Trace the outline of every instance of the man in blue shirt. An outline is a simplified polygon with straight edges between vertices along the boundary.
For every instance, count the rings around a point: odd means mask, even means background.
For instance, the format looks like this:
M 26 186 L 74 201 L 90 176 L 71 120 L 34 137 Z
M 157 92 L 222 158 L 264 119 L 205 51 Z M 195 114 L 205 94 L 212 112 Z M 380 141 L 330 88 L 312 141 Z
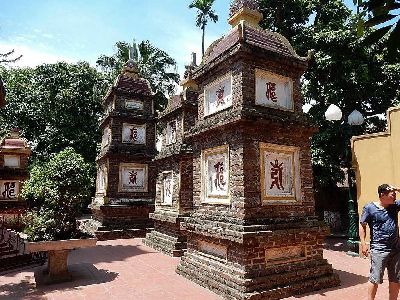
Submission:
M 400 246 L 398 222 L 398 213 L 400 210 L 400 201 L 396 201 L 396 191 L 400 191 L 400 189 L 387 184 L 383 184 L 378 187 L 379 200 L 368 204 L 364 206 L 359 225 L 360 242 L 363 255 L 367 256 L 370 254 L 371 261 L 370 276 L 368 286 L 368 300 L 374 300 L 377 291 L 378 285 L 383 282 L 383 278 L 384 270 L 387 269 L 389 282 L 389 300 L 397 300 L 400 286 Z M 366 225 L 368 224 L 370 231 L 370 248 L 369 250 L 365 240 L 366 234 Z

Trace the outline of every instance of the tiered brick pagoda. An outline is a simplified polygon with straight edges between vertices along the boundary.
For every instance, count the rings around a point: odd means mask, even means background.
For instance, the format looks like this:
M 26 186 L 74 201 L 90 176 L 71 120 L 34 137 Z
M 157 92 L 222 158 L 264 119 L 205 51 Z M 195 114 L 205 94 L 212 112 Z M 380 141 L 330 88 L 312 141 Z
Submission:
M 17 215 L 23 213 L 25 209 L 26 203 L 20 199 L 18 195 L 22 189 L 22 181 L 29 179 L 29 172 L 27 169 L 28 161 L 31 151 L 24 140 L 20 138 L 18 129 L 13 129 L 8 136 L 3 139 L 0 143 L 0 213 L 3 215 Z
M 316 219 L 314 208 L 313 186 L 309 139 L 317 129 L 303 119 L 300 86 L 300 77 L 307 68 L 309 57 L 299 57 L 285 38 L 278 34 L 262 30 L 257 24 L 263 17 L 256 9 L 256 4 L 248 1 L 234 1 L 229 22 L 232 27 L 228 34 L 211 45 L 206 53 L 201 65 L 193 71 L 193 79 L 199 87 L 198 108 L 198 120 L 188 133 L 193 145 L 193 193 L 194 211 L 183 223 L 187 236 L 187 249 L 177 268 L 179 274 L 229 299 L 279 299 L 316 290 L 340 285 L 339 278 L 323 256 L 323 239 L 330 229 Z
M 170 99 L 167 107 L 158 117 L 158 124 L 162 129 L 162 148 L 155 160 L 158 170 L 155 207 L 155 212 L 150 214 L 150 218 L 154 220 L 154 230 L 146 235 L 146 239 L 143 240 L 144 244 L 166 254 L 173 256 L 182 256 L 186 248 L 186 235 L 180 228 L 180 224 L 189 214 L 193 208 L 193 169 L 192 148 L 190 143 L 185 137 L 185 131 L 193 127 L 197 116 L 197 87 L 191 78 L 191 74 L 196 61 L 192 59 L 192 64 L 186 67 L 185 79 L 182 83 L 183 89 L 183 93 L 175 96 Z
M 131 58 L 125 65 L 123 70 L 109 90 L 103 102 L 106 110 L 105 116 L 100 125 L 103 133 L 101 152 L 97 159 L 98 168 L 96 186 L 96 195 L 90 206 L 93 214 L 93 218 L 97 220 L 102 224 L 96 233 L 99 239 L 130 237 L 144 237 L 153 224 L 148 215 L 154 211 L 155 183 L 156 171 L 153 161 L 156 153 L 155 142 L 156 131 L 155 126 L 156 119 L 154 109 L 154 96 L 148 81 L 139 77 L 137 67 Z

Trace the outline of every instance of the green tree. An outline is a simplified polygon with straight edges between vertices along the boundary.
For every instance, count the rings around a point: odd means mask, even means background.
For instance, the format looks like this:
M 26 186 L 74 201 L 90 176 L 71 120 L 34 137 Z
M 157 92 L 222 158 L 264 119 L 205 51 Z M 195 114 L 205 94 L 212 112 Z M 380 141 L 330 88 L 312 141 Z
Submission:
M 284 1 L 276 0 L 261 0 L 259 3 L 260 9 L 263 13 L 263 19 L 260 23 L 261 27 L 281 34 L 290 41 L 294 38 L 298 36 L 308 23 L 310 16 L 313 12 L 313 8 L 312 6 L 313 0 L 288 0 Z
M 204 44 L 205 32 L 205 28 L 209 20 L 213 21 L 215 24 L 218 20 L 218 16 L 212 8 L 212 6 L 215 0 L 193 0 L 189 6 L 190 10 L 191 8 L 195 8 L 199 11 L 197 11 L 196 20 L 196 26 L 200 28 L 202 31 L 202 56 L 204 56 Z
M 0 110 L 1 127 L 8 130 L 14 127 L 20 128 L 21 134 L 30 144 L 32 148 L 32 157 L 46 162 L 53 153 L 57 153 L 66 147 L 72 146 L 83 156 L 86 161 L 94 162 L 97 152 L 96 147 L 101 138 L 101 132 L 98 123 L 103 111 L 101 99 L 107 87 L 104 77 L 86 62 L 80 62 L 76 64 L 70 64 L 63 62 L 53 64 L 45 64 L 32 68 L 16 68 L 10 69 L 0 68 L 0 74 L 3 78 L 7 89 L 7 106 Z
M 387 41 L 388 55 L 388 59 L 393 62 L 400 46 L 400 18 L 399 20 L 400 13 L 398 13 L 400 8 L 400 0 L 353 0 L 354 4 L 358 6 L 360 19 L 358 28 L 359 32 L 359 35 L 362 35 L 365 28 L 380 26 L 380 28 L 372 31 L 365 40 L 366 44 L 371 45 L 382 39 L 389 31 L 390 33 Z M 363 19 L 367 16 L 367 20 Z M 397 22 L 393 20 L 397 18 Z
M 84 162 L 83 157 L 77 153 L 70 146 L 51 158 L 47 163 L 35 164 L 31 171 L 30 179 L 26 180 L 20 197 L 27 202 L 29 209 L 25 219 L 26 226 L 25 233 L 27 233 L 30 241 L 67 239 L 77 237 L 78 233 L 77 229 L 76 218 L 78 212 L 77 207 L 79 203 L 86 202 L 90 197 L 90 190 L 93 183 L 93 179 L 90 175 L 90 165 Z
M 137 66 L 139 71 L 139 76 L 148 80 L 153 90 L 156 94 L 156 101 L 155 105 L 157 110 L 163 110 L 166 106 L 168 97 L 174 95 L 176 86 L 180 80 L 179 74 L 176 73 L 177 70 L 176 61 L 164 51 L 152 45 L 149 40 L 143 41 L 138 44 L 134 40 L 131 46 L 128 42 L 122 42 L 120 41 L 115 44 L 116 49 L 116 53 L 111 56 L 101 55 L 96 62 L 98 67 L 107 74 L 110 81 L 115 79 L 122 70 L 124 64 L 128 61 L 131 48 L 133 57 L 130 58 L 133 59 Z
M 354 128 L 353 134 L 358 134 L 381 131 L 385 128 L 385 123 L 377 115 L 384 114 L 388 108 L 399 101 L 398 87 L 400 86 L 400 68 L 399 64 L 386 63 L 387 51 L 383 42 L 378 43 L 372 47 L 367 47 L 363 42 L 363 38 L 358 37 L 356 31 L 358 19 L 342 1 L 321 0 L 309 2 L 302 0 L 293 0 L 287 12 L 279 12 L 281 16 L 291 15 L 288 20 L 283 20 L 278 23 L 271 13 L 280 11 L 276 5 L 281 5 L 281 10 L 287 9 L 280 2 L 263 0 L 259 3 L 263 12 L 270 15 L 270 20 L 263 23 L 264 28 L 283 33 L 290 32 L 288 38 L 293 46 L 300 55 L 304 55 L 310 49 L 315 49 L 315 55 L 309 63 L 309 67 L 303 77 L 303 98 L 306 103 L 312 101 L 316 103 L 306 116 L 319 126 L 319 133 L 315 134 L 311 140 L 312 150 L 312 159 L 316 186 L 322 187 L 335 185 L 344 179 L 344 174 L 341 169 L 341 164 L 345 158 L 346 134 L 339 122 L 333 124 L 325 120 L 324 113 L 330 104 L 335 104 L 341 108 L 344 116 L 348 116 L 355 108 L 364 115 L 366 121 L 362 126 Z M 292 24 L 294 20 L 301 20 L 297 27 Z M 302 28 L 296 32 L 287 27 Z M 309 18 L 311 22 L 303 23 Z M 309 12 L 308 18 L 305 10 Z M 292 9 L 299 6 L 298 10 Z

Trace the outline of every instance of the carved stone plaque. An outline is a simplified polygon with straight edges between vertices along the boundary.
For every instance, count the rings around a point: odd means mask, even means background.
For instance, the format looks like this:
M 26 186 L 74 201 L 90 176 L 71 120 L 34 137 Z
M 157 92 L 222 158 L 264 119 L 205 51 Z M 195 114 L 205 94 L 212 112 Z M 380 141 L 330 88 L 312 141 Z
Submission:
M 171 205 L 172 203 L 173 189 L 174 185 L 173 178 L 173 172 L 171 171 L 165 171 L 167 172 L 163 172 L 163 181 L 162 200 L 162 204 Z
M 110 130 L 108 126 L 103 129 L 102 142 L 102 147 L 106 147 L 109 143 L 110 139 Z
M 262 198 L 263 204 L 272 204 L 280 203 L 284 204 L 300 202 L 300 185 L 299 162 L 299 151 L 298 147 L 270 144 L 264 143 L 260 143 L 261 181 Z
M 271 73 L 260 69 L 256 69 L 255 74 L 256 87 L 255 98 L 255 103 L 259 105 L 286 110 L 293 111 L 293 83 L 291 78 L 286 77 Z
M 229 204 L 230 200 L 229 191 L 229 174 L 230 176 L 229 167 L 229 149 L 228 145 L 224 145 L 216 148 L 204 150 L 202 154 L 202 177 L 203 197 L 203 201 L 209 203 L 222 203 Z
M 128 192 L 148 192 L 148 164 L 125 163 L 121 163 L 119 173 L 119 191 Z
M 168 122 L 166 130 L 166 143 L 167 145 L 171 144 L 176 143 L 177 138 L 176 135 L 177 135 L 176 130 L 176 121 L 170 121 L 172 122 Z
M 143 110 L 143 102 L 141 101 L 134 100 L 130 99 L 126 99 L 125 102 L 125 107 L 126 109 L 130 109 Z
M 101 165 L 103 166 L 99 166 L 97 176 L 97 193 L 101 194 L 105 194 L 107 185 L 107 169 L 105 165 Z
M 122 142 L 124 143 L 145 144 L 146 142 L 146 125 L 139 125 L 133 124 L 123 123 L 122 134 Z
M 20 167 L 20 157 L 17 155 L 4 155 L 4 167 L 16 168 Z
M 206 116 L 212 114 L 216 112 L 224 109 L 232 105 L 232 86 L 231 73 L 229 73 L 224 76 L 216 80 L 205 87 L 204 92 L 204 113 Z
M 0 181 L 0 200 L 17 200 L 17 195 L 19 192 L 19 181 L 15 180 L 4 180 Z

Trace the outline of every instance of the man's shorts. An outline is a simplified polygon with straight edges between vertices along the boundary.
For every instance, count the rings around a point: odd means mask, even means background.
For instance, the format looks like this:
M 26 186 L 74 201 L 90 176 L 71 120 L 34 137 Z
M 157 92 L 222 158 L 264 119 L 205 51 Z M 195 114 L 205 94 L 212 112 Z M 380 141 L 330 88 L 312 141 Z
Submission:
M 370 282 L 378 284 L 382 284 L 383 280 L 384 271 L 387 267 L 388 272 L 388 276 L 389 282 L 393 282 L 398 283 L 400 282 L 400 250 L 382 251 L 371 249 L 370 254 L 371 261 L 370 276 Z

